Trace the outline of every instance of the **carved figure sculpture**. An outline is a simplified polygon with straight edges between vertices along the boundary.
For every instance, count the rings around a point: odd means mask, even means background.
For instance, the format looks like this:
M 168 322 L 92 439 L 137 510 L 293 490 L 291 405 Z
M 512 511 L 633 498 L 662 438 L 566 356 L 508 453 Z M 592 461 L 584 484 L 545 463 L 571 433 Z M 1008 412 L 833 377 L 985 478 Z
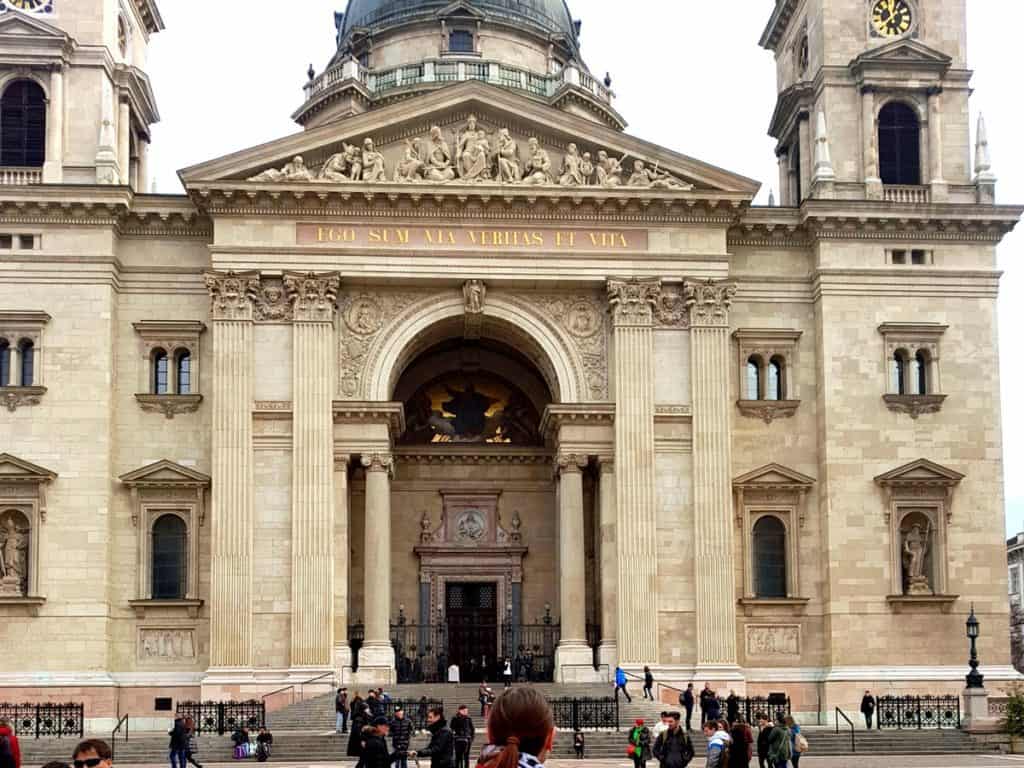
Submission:
M 382 182 L 386 181 L 385 161 L 383 155 L 374 148 L 373 140 L 368 137 L 363 142 L 362 160 L 363 180 L 369 182 Z
M 509 538 L 510 542 L 516 544 L 521 543 L 522 539 L 522 520 L 518 511 L 515 511 L 511 522 L 511 529 L 509 533 Z
M 28 528 L 20 528 L 16 519 L 17 512 L 7 514 L 5 521 L 0 526 L 0 535 L 3 539 L 0 543 L 0 595 L 23 596 L 27 594 L 28 578 Z
M 421 530 L 420 535 L 420 544 L 430 544 L 434 542 L 433 526 L 427 512 L 425 511 L 421 515 L 420 526 Z
M 584 151 L 580 165 L 580 171 L 585 185 L 590 185 L 593 177 L 595 168 L 593 163 L 591 154 Z
M 477 141 L 478 125 L 476 114 L 470 114 L 463 129 L 456 134 L 456 164 L 458 168 L 458 174 L 460 178 L 465 178 L 465 169 L 470 166 L 471 162 L 467 156 L 471 149 L 475 150 L 475 145 Z
M 435 125 L 431 127 L 424 172 L 424 176 L 428 181 L 439 182 L 445 182 L 453 180 L 457 174 L 452 166 L 451 152 L 449 146 L 443 137 L 440 127 Z
M 497 149 L 498 179 L 501 183 L 518 183 L 521 178 L 521 166 L 517 142 L 512 138 L 508 129 L 503 128 L 498 132 Z
M 541 148 L 536 138 L 530 138 L 528 142 L 529 150 L 529 156 L 526 162 L 523 184 L 532 185 L 549 185 L 555 182 L 551 172 L 552 166 L 548 152 Z
M 468 181 L 481 181 L 490 178 L 490 146 L 485 132 L 481 131 L 463 133 L 461 159 L 461 179 Z
M 486 295 L 486 286 L 482 281 L 476 280 L 469 280 L 463 285 L 463 290 L 465 301 L 465 310 L 467 314 L 480 314 L 483 312 L 484 302 Z
M 419 137 L 407 140 L 402 160 L 396 165 L 394 177 L 395 182 L 410 182 L 423 180 L 422 171 L 425 164 L 421 156 L 420 141 Z
M 468 510 L 459 517 L 456 527 L 456 540 L 460 542 L 474 543 L 480 541 L 484 536 L 486 532 L 486 524 L 481 514 L 476 510 Z
M 628 156 L 624 155 L 621 159 L 617 159 L 610 157 L 606 151 L 600 150 L 598 154 L 597 166 L 596 168 L 598 185 L 604 187 L 618 187 L 623 185 L 623 163 Z
M 335 182 L 347 182 L 360 180 L 362 168 L 361 157 L 358 148 L 345 142 L 343 146 L 343 152 L 332 155 L 321 169 L 317 179 Z
M 933 593 L 928 577 L 924 574 L 925 561 L 929 548 L 930 529 L 923 529 L 920 524 L 915 523 L 908 532 L 904 533 L 903 544 L 903 560 L 904 570 L 907 581 L 907 595 L 929 595 Z
M 313 181 L 313 176 L 301 156 L 296 156 L 280 170 L 271 168 L 266 170 L 255 176 L 249 178 L 248 181 L 263 182 L 306 181 Z
M 682 190 L 691 190 L 692 186 L 677 179 L 666 172 L 658 170 L 657 166 L 648 169 L 642 160 L 636 160 L 634 164 L 634 170 L 627 185 L 633 187 L 659 189 Z
M 562 171 L 559 182 L 562 186 L 582 186 L 587 183 L 582 171 L 582 158 L 575 143 L 570 143 L 563 159 Z

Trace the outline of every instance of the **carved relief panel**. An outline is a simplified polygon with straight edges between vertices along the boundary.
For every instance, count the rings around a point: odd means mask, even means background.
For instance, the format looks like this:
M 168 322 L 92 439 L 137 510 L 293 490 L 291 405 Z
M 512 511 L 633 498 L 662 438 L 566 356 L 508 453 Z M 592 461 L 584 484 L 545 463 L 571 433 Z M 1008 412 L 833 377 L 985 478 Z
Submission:
M 143 663 L 156 664 L 193 663 L 197 657 L 197 646 L 195 628 L 140 628 L 138 636 L 138 660 Z
M 798 657 L 801 652 L 801 627 L 797 625 L 747 625 L 746 630 L 746 654 L 748 658 L 759 658 L 768 659 L 780 657 Z

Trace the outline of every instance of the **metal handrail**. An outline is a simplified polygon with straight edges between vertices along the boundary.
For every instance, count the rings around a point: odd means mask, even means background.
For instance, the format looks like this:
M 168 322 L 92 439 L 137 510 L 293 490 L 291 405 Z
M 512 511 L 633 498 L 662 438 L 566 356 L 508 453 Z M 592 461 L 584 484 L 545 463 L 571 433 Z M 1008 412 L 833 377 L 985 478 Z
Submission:
M 129 715 L 127 714 L 121 717 L 116 726 L 111 733 L 110 745 L 111 751 L 111 762 L 113 762 L 115 756 L 116 740 L 116 736 L 123 726 L 124 730 L 124 739 L 126 743 L 128 742 L 129 728 L 128 723 Z
M 292 691 L 292 704 L 295 704 L 295 697 L 296 687 L 298 690 L 300 702 L 304 700 L 304 695 L 303 686 L 315 683 L 329 677 L 332 679 L 332 687 L 335 673 L 331 671 L 305 681 L 287 686 L 268 693 L 260 697 L 264 704 L 269 697 L 288 691 Z
M 855 728 L 853 723 L 843 711 L 838 707 L 835 708 L 836 718 L 836 734 L 838 735 L 840 731 L 839 717 L 843 718 L 849 726 L 851 738 L 851 752 L 856 753 L 855 732 Z
M 267 699 L 270 697 L 290 690 L 292 693 L 292 704 L 295 704 L 295 685 L 293 684 L 268 693 L 261 696 L 261 701 L 265 704 Z
M 331 671 L 305 681 L 299 684 L 299 700 L 304 702 L 304 686 L 315 683 L 330 677 L 332 682 L 332 688 L 334 687 L 335 673 Z

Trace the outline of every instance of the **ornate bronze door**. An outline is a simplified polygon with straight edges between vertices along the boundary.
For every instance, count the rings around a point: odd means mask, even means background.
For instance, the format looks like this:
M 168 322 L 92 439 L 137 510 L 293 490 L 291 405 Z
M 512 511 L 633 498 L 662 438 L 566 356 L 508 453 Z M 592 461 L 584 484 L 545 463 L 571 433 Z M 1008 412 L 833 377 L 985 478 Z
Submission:
M 446 616 L 449 664 L 453 663 L 459 666 L 462 682 L 477 682 L 485 678 L 493 679 L 498 665 L 497 652 L 498 647 L 497 584 L 493 582 L 480 583 L 450 583 L 446 585 Z

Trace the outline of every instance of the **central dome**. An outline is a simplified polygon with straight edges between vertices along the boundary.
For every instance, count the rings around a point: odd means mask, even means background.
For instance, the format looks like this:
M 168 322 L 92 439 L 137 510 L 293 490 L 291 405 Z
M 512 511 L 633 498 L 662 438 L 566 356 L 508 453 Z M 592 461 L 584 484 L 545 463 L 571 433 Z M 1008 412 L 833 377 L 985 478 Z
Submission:
M 578 46 L 577 29 L 565 0 L 463 0 L 467 4 L 494 19 L 518 26 L 528 26 L 548 34 L 564 37 L 575 50 Z M 354 28 L 366 28 L 373 32 L 392 26 L 429 18 L 441 10 L 453 4 L 451 0 L 350 0 L 338 29 L 338 41 L 340 49 Z

